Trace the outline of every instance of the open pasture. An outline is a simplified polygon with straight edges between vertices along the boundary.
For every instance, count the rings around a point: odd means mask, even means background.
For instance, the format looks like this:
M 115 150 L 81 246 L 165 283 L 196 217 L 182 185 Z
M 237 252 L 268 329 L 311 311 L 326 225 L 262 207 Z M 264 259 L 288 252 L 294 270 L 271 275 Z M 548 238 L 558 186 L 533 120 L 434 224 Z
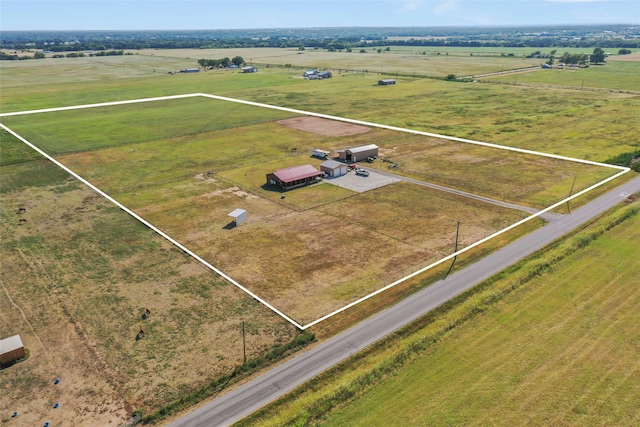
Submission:
M 267 67 L 283 67 L 287 65 L 292 67 L 291 73 L 300 76 L 298 70 L 304 68 L 333 69 L 335 74 L 366 71 L 370 73 L 392 75 L 444 77 L 451 73 L 460 76 L 489 73 L 495 71 L 539 66 L 542 60 L 517 56 L 512 57 L 489 54 L 475 56 L 467 50 L 459 50 L 455 49 L 439 50 L 427 47 L 414 49 L 390 47 L 390 52 L 378 47 L 367 47 L 362 54 L 359 47 L 350 52 L 330 52 L 324 49 L 308 49 L 301 51 L 296 49 L 260 48 L 250 48 L 234 50 L 250 64 L 258 66 L 261 72 L 268 72 Z M 170 55 L 169 59 L 189 58 L 195 61 L 202 58 L 221 58 L 231 55 L 228 49 L 179 49 L 168 51 L 141 51 L 140 55 Z M 378 53 L 378 48 L 383 51 Z
M 194 74 L 176 75 L 150 71 L 145 75 L 131 77 L 119 67 L 105 67 L 94 58 L 70 58 L 63 61 L 4 61 L 0 70 L 3 92 L 0 110 L 6 112 L 198 92 L 214 93 L 225 96 L 395 126 L 425 131 L 602 162 L 613 156 L 637 149 L 636 132 L 640 115 L 640 100 L 637 95 L 579 90 L 581 79 L 572 83 L 574 90 L 563 90 L 559 86 L 463 83 L 419 78 L 400 77 L 395 87 L 377 87 L 378 74 L 338 74 L 332 79 L 321 81 L 307 81 L 300 78 L 302 70 L 260 67 L 259 73 L 248 75 L 229 70 L 211 71 Z M 606 81 L 617 82 L 615 87 L 625 90 L 637 90 L 640 83 L 633 79 L 617 80 L 613 58 L 609 58 L 606 66 L 598 68 L 598 79 L 588 87 L 607 87 Z M 73 79 L 73 85 L 66 79 L 70 73 L 66 71 L 76 59 L 85 61 L 88 68 Z M 223 50 L 224 55 L 250 57 L 243 49 Z M 378 55 L 361 54 L 368 59 L 369 70 L 374 69 Z M 195 50 L 188 66 L 195 66 L 197 60 L 205 51 Z M 412 75 L 412 68 L 403 63 L 397 69 L 405 75 Z M 190 56 L 183 51 L 162 51 L 167 56 Z M 106 79 L 93 78 L 109 70 L 114 72 Z M 142 55 L 130 55 L 143 63 L 149 58 Z M 458 59 L 472 63 L 478 59 L 470 56 Z M 544 70 L 518 76 L 540 76 Z M 501 71 L 498 63 L 491 71 Z M 509 82 L 515 75 L 503 77 Z M 115 61 L 120 57 L 106 57 Z
M 0 130 L 0 171 L 1 253 L 0 330 L 22 333 L 31 358 L 11 368 L 15 375 L 0 377 L 0 403 L 2 416 L 18 408 L 22 422 L 38 426 L 51 411 L 50 402 L 59 401 L 64 411 L 49 419 L 57 425 L 105 425 L 122 421 L 133 409 L 154 410 L 242 363 L 240 321 L 246 321 L 249 357 L 258 357 L 277 344 L 290 341 L 293 328 L 237 289 L 221 281 L 118 210 L 45 161 L 35 151 Z M 305 81 L 295 69 L 260 67 L 260 73 L 244 75 L 229 70 L 170 76 L 166 72 L 195 66 L 198 58 L 242 55 L 247 61 L 253 57 L 239 48 L 209 54 L 197 49 L 187 56 L 173 50 L 133 56 L 0 62 L 1 112 L 7 112 L 198 92 L 208 92 L 238 98 L 603 162 L 615 155 L 636 149 L 640 98 L 631 95 L 530 86 L 468 84 L 399 76 L 396 87 L 377 87 L 376 62 L 387 54 L 359 54 L 366 62 L 367 75 L 343 73 L 328 81 Z M 253 173 L 259 165 L 292 165 L 300 159 L 288 155 L 292 143 L 326 146 L 333 139 L 302 132 L 297 140 L 289 139 L 295 133 L 272 124 L 279 114 L 226 130 L 205 121 L 216 109 L 193 98 L 193 110 L 186 103 L 161 114 L 161 104 L 125 107 L 119 121 L 134 121 L 146 115 L 151 124 L 132 141 L 115 128 L 117 123 L 98 109 L 1 119 L 38 145 L 55 136 L 67 163 L 82 157 L 90 182 L 106 186 L 106 191 L 143 216 L 188 230 L 201 225 L 219 233 L 230 219 L 225 215 L 246 199 L 255 204 L 260 197 L 245 190 L 262 186 L 265 175 Z M 362 209 L 390 194 L 355 196 L 352 192 L 326 183 L 286 194 L 263 191 L 260 209 L 292 215 L 311 209 L 328 216 L 334 213 L 363 214 L 350 209 L 350 200 L 363 199 Z M 403 295 L 399 286 L 340 315 L 312 329 L 327 332 L 342 328 Z M 382 145 L 395 160 L 413 161 L 395 173 L 428 176 L 429 156 L 419 159 L 420 145 L 405 134 L 406 148 L 389 139 Z M 141 309 L 148 303 L 153 312 L 151 334 L 134 346 Z M 259 140 L 262 160 L 252 165 L 251 156 L 239 153 L 238 136 Z M 452 251 L 457 215 L 442 219 L 448 251 Z M 485 253 L 525 231 L 519 228 L 476 249 Z M 202 201 L 226 200 L 231 208 L 207 212 Z M 28 209 L 28 225 L 17 226 L 15 208 L 24 204 Z M 103 140 L 93 138 L 94 151 L 83 150 L 78 135 L 92 139 L 89 128 Z M 565 197 L 573 177 L 561 177 L 555 194 Z M 396 61 L 398 73 L 412 75 L 414 68 L 410 62 Z M 56 389 L 48 383 L 54 376 L 73 387 Z M 615 79 L 614 67 L 605 66 L 601 78 Z M 404 185 L 407 196 L 431 192 Z M 191 120 L 205 131 L 198 133 L 182 127 Z M 335 300 L 345 297 L 347 288 L 335 288 Z M 478 59 L 462 53 L 457 60 L 472 63 Z M 43 140 L 27 137 L 31 124 Z M 331 61 L 343 54 L 328 55 L 327 68 L 338 69 Z M 429 281 L 422 276 L 412 284 L 415 290 Z M 471 255 L 458 258 L 457 267 L 473 260 Z M 235 155 L 232 169 L 220 159 Z M 311 68 L 325 64 L 315 60 L 300 66 Z M 254 128 L 263 133 L 258 139 L 246 130 Z M 460 229 L 464 239 L 468 223 L 465 218 Z M 576 186 L 580 186 L 583 172 L 577 172 Z M 575 201 L 576 205 L 591 197 L 590 193 Z M 271 132 L 279 132 L 274 140 L 266 139 Z M 173 134 L 170 127 L 181 128 L 180 135 Z M 289 52 L 292 57 L 314 58 Z M 202 172 L 217 171 L 212 177 Z
M 525 212 L 435 191 L 414 182 L 399 183 L 360 194 L 322 184 L 282 193 L 265 184 L 265 174 L 284 167 L 309 163 L 318 167 L 322 160 L 310 158 L 311 148 L 320 147 L 332 150 L 373 143 L 380 145 L 382 158 L 371 166 L 387 171 L 390 163 L 401 175 L 541 209 L 568 196 L 573 185 L 575 193 L 614 174 L 610 169 L 440 139 L 435 137 L 377 128 L 351 135 L 334 136 L 294 129 L 279 123 L 295 113 L 213 99 L 191 97 L 178 99 L 4 117 L 7 125 L 70 168 L 300 324 L 311 322 L 446 256 L 453 248 L 456 221 L 464 223 L 460 237 L 460 247 L 468 246 L 528 216 Z M 227 214 L 238 207 L 248 210 L 250 219 L 240 227 L 230 228 Z M 577 187 L 572 183 L 580 173 L 581 181 Z
M 488 77 L 482 80 L 512 84 L 549 85 L 587 90 L 600 89 L 610 90 L 629 91 L 640 93 L 640 60 L 627 60 L 623 57 L 613 57 L 607 59 L 606 64 L 593 65 L 588 68 L 566 67 L 561 68 L 543 69 L 533 72 L 521 73 Z
M 296 333 L 295 328 L 235 287 L 219 278 L 50 162 L 40 158 L 5 164 L 3 155 L 0 188 L 0 222 L 2 265 L 0 269 L 0 329 L 3 334 L 21 334 L 30 358 L 0 373 L 0 413 L 3 419 L 14 411 L 20 412 L 19 425 L 41 425 L 47 420 L 58 425 L 108 425 L 125 420 L 134 409 L 155 410 L 216 378 L 229 373 L 243 362 L 241 321 L 246 323 L 247 358 L 261 357 L 274 346 L 289 342 Z M 3 131 L 0 135 L 0 148 L 3 154 L 13 146 L 26 146 Z M 134 338 L 142 326 L 147 336 L 138 341 Z M 141 318 L 146 306 L 152 311 L 148 319 Z M 54 377 L 62 380 L 58 386 L 52 384 Z M 60 409 L 52 410 L 53 402 L 59 402 Z M 25 213 L 16 214 L 21 206 Z

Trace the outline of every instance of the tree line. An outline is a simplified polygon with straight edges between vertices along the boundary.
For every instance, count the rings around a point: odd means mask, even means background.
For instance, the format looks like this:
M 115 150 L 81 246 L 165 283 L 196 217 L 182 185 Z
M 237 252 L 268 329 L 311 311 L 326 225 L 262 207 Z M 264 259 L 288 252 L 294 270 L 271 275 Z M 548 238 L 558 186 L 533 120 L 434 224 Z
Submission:
M 231 59 L 227 57 L 219 59 L 199 59 L 198 62 L 199 65 L 204 68 L 227 68 L 233 65 L 239 67 L 246 63 L 241 56 L 236 56 Z
M 640 48 L 640 41 L 635 27 L 622 25 L 592 25 L 588 26 L 523 28 L 470 28 L 442 27 L 438 28 L 418 27 L 407 28 L 395 27 L 264 29 L 226 30 L 156 31 L 37 31 L 3 32 L 0 42 L 0 48 L 16 50 L 25 49 L 40 49 L 58 52 L 86 50 L 102 51 L 131 49 L 218 48 L 276 47 L 285 48 L 296 48 L 300 46 L 340 50 L 377 46 L 514 47 L 562 47 L 583 48 L 590 47 L 635 49 Z
M 89 56 L 89 57 L 96 56 L 108 56 L 131 55 L 130 53 L 126 53 L 122 50 L 115 51 L 115 50 L 106 51 L 92 52 L 89 53 L 73 51 L 65 54 L 61 53 L 56 53 L 51 56 L 53 58 L 73 58 Z M 36 51 L 31 55 L 19 55 L 16 53 L 6 53 L 0 51 L 0 60 L 18 60 L 41 59 L 47 58 L 46 57 L 45 53 L 41 51 Z

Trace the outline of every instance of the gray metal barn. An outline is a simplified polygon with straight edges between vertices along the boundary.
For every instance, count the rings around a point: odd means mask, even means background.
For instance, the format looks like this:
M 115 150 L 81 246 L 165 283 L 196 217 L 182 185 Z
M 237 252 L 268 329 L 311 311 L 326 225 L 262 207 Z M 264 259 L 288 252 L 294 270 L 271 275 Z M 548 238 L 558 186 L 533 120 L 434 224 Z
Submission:
M 338 155 L 340 159 L 349 162 L 365 161 L 367 157 L 374 156 L 378 156 L 379 147 L 374 144 L 368 145 L 346 149 L 337 151 Z

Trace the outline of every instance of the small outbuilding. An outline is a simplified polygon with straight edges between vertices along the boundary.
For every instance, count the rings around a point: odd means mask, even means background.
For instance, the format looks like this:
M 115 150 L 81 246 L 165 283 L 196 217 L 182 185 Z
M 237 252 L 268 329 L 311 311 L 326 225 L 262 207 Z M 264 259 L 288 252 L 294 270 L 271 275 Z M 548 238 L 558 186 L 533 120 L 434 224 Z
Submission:
M 9 365 L 22 358 L 26 357 L 26 353 L 20 335 L 14 335 L 14 336 L 3 339 L 0 340 L 0 367 L 4 367 Z
M 378 85 L 394 85 L 396 84 L 396 80 L 394 79 L 383 79 L 378 81 Z
M 296 166 L 282 169 L 266 175 L 267 184 L 274 185 L 286 190 L 304 186 L 317 182 L 323 174 L 311 165 L 307 164 L 308 165 Z
M 234 220 L 235 226 L 237 226 L 246 221 L 247 217 L 247 211 L 243 209 L 235 209 L 235 210 L 228 214 L 228 216 L 232 217 Z
M 250 66 L 246 66 L 242 68 L 242 72 L 245 73 L 254 73 L 258 72 L 258 69 L 256 67 Z
M 322 172 L 326 173 L 327 176 L 332 177 L 338 177 L 346 174 L 348 168 L 346 164 L 333 160 L 328 160 L 319 165 Z
M 367 159 L 367 157 L 377 157 L 378 155 L 379 147 L 374 144 L 368 144 L 370 145 L 361 146 L 337 151 L 339 158 L 344 161 L 351 162 L 363 161 Z

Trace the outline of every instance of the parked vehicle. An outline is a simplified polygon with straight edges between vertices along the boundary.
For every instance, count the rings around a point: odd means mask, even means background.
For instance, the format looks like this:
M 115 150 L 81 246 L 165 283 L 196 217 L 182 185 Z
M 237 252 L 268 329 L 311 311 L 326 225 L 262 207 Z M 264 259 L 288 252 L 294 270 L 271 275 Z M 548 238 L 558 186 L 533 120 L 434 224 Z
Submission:
M 356 168 L 356 173 L 357 175 L 366 176 L 364 177 L 369 176 L 370 173 L 367 171 L 361 168 Z

